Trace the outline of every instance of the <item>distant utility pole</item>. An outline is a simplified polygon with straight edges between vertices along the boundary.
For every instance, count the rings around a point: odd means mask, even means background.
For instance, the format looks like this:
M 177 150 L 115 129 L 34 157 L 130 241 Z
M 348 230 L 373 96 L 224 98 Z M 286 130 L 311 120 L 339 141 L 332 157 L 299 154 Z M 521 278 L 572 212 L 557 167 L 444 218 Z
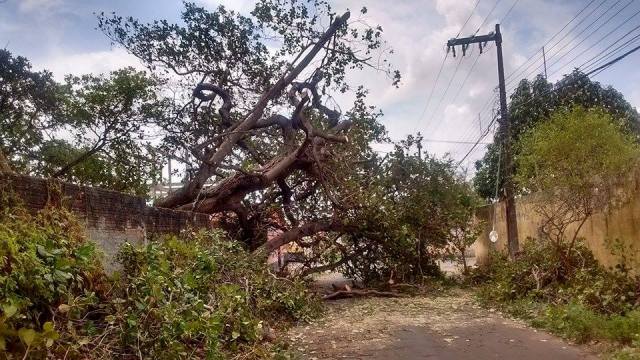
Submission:
M 545 79 L 547 79 L 547 70 L 546 55 L 544 46 L 543 45 L 542 50 L 543 59 L 544 69 Z
M 495 41 L 497 52 L 498 74 L 499 84 L 500 106 L 500 124 L 503 131 L 503 137 L 504 163 L 505 175 L 504 180 L 505 186 L 507 230 L 507 235 L 509 255 L 513 259 L 518 251 L 519 247 L 516 210 L 514 196 L 513 173 L 513 158 L 511 146 L 511 126 L 507 106 L 504 70 L 502 48 L 502 38 L 500 30 L 500 25 L 496 23 L 495 31 L 485 35 L 462 38 L 453 38 L 447 42 L 448 50 L 453 50 L 453 56 L 456 56 L 455 46 L 460 45 L 464 56 L 468 48 L 471 44 L 478 43 L 481 54 L 488 41 Z

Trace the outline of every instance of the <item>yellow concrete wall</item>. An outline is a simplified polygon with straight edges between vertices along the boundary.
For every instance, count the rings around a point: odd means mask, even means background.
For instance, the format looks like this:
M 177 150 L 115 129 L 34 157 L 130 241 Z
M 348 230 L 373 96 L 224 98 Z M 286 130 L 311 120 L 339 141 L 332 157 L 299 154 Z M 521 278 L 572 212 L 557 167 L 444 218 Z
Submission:
M 617 257 L 612 255 L 610 250 L 604 242 L 608 239 L 613 240 L 618 239 L 627 245 L 633 245 L 634 252 L 626 254 L 640 264 L 640 178 L 636 176 L 624 186 L 624 190 L 629 192 L 630 196 L 629 200 L 619 207 L 608 210 L 601 210 L 586 222 L 578 235 L 584 238 L 587 245 L 592 251 L 597 259 L 605 266 L 614 266 L 617 262 Z M 506 252 L 506 224 L 504 203 L 499 203 L 494 206 L 487 206 L 479 209 L 477 217 L 486 221 L 487 227 L 473 246 L 479 264 L 486 263 L 488 252 L 493 248 Z M 520 243 L 524 242 L 526 238 L 541 238 L 540 228 L 541 220 L 534 210 L 530 199 L 524 197 L 516 200 L 518 231 Z M 491 230 L 494 210 L 495 208 L 495 228 L 499 235 L 498 242 L 493 245 L 489 240 L 488 235 Z

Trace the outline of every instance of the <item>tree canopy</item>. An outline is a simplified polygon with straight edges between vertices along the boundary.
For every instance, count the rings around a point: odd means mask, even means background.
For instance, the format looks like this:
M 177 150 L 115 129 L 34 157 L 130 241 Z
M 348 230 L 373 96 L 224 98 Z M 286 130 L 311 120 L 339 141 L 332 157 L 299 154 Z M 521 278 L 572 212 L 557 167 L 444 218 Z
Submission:
M 384 137 L 384 130 L 376 121 L 379 112 L 365 104 L 366 90 L 350 82 L 349 72 L 370 69 L 387 74 L 392 85 L 398 85 L 401 76 L 384 59 L 387 52 L 380 26 L 370 26 L 359 19 L 350 22 L 351 13 L 336 14 L 326 1 L 304 1 L 260 0 L 249 15 L 243 15 L 220 6 L 212 11 L 192 3 L 185 3 L 180 25 L 161 20 L 146 23 L 117 15 L 99 14 L 99 26 L 107 36 L 139 58 L 155 76 L 168 84 L 174 96 L 171 115 L 158 123 L 163 132 L 162 146 L 188 169 L 183 187 L 156 202 L 157 206 L 220 214 L 230 226 L 228 230 L 254 249 L 265 243 L 268 230 L 281 232 L 266 248 L 272 249 L 301 237 L 345 228 L 345 216 L 355 208 L 349 192 L 353 187 L 348 184 L 375 156 L 369 147 L 371 141 Z M 350 110 L 342 111 L 332 101 L 332 94 L 350 92 L 357 99 Z M 358 16 L 364 17 L 367 11 L 364 7 Z
M 509 106 L 509 116 L 512 126 L 511 133 L 513 142 L 517 143 L 521 135 L 539 122 L 547 120 L 555 111 L 580 106 L 587 109 L 594 108 L 602 109 L 611 116 L 611 120 L 619 125 L 624 131 L 637 137 L 640 132 L 640 115 L 624 98 L 621 93 L 611 87 L 604 87 L 599 83 L 593 81 L 583 74 L 576 70 L 555 84 L 550 84 L 541 74 L 532 81 L 522 79 L 511 96 L 511 102 Z M 503 135 L 502 129 L 498 128 L 493 143 L 488 146 L 488 151 L 480 161 L 476 162 L 476 174 L 474 180 L 474 187 L 483 198 L 490 199 L 495 197 L 496 185 L 496 179 L 500 180 L 499 189 L 502 189 L 504 176 L 504 166 L 501 166 L 500 175 L 497 174 L 500 148 Z M 515 173 L 518 169 L 516 164 Z M 501 198 L 502 190 L 499 195 Z
M 6 50 L 0 50 L 0 108 L 0 124 L 3 130 L 0 136 L 0 151 L 8 169 L 40 176 L 51 176 L 70 181 L 109 188 L 115 190 L 146 196 L 150 185 L 158 176 L 160 164 L 156 156 L 156 150 L 147 133 L 166 117 L 169 104 L 157 93 L 159 82 L 144 73 L 130 68 L 121 69 L 105 75 L 68 76 L 63 83 L 56 82 L 48 71 L 34 72 L 28 60 L 20 56 L 15 57 Z

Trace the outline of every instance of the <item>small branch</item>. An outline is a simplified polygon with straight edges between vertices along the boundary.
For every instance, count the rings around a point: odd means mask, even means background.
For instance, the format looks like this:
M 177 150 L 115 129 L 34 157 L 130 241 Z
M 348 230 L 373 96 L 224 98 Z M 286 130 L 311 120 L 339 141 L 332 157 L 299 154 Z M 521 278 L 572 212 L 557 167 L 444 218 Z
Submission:
M 361 297 L 367 296 L 386 297 L 404 297 L 406 296 L 395 292 L 382 291 L 374 290 L 356 290 L 352 289 L 350 290 L 340 290 L 330 294 L 325 295 L 321 298 L 324 300 L 332 300 L 344 298 Z

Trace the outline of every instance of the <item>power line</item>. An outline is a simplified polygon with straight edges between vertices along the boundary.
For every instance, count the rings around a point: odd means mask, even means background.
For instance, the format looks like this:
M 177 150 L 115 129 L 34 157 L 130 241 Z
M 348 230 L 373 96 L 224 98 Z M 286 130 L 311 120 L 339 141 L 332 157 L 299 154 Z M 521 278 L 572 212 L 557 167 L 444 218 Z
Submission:
M 569 29 L 562 37 L 551 46 L 548 50 L 551 50 L 561 42 L 574 30 L 579 26 L 587 19 L 608 0 L 604 0 L 593 9 L 581 20 L 576 24 Z M 544 48 L 551 43 L 555 37 L 561 34 L 564 29 L 568 27 L 573 21 L 577 20 L 580 15 L 592 4 L 593 4 L 595 0 L 592 0 L 583 8 L 559 31 L 550 38 L 543 46 Z M 514 81 L 513 77 L 518 70 L 514 70 L 506 79 L 512 78 L 507 83 L 507 85 Z M 518 73 L 518 75 L 522 74 L 528 71 L 535 63 L 531 63 L 523 70 Z M 537 50 L 524 64 L 528 63 L 530 59 L 534 57 L 541 50 Z
M 448 92 L 454 79 L 457 74 L 459 67 L 464 57 L 465 56 L 461 56 L 460 59 L 456 65 L 453 73 L 442 96 L 436 106 L 431 113 L 431 115 L 429 118 L 426 131 L 430 126 L 431 128 L 432 121 L 435 114 L 440 107 Z
M 640 46 L 637 46 L 632 49 L 631 50 L 626 52 L 622 55 L 617 57 L 613 60 L 610 61 L 605 64 L 598 67 L 592 70 L 585 74 L 586 75 L 588 76 L 592 74 L 597 73 L 596 74 L 605 69 L 611 66 L 621 60 L 640 49 Z
M 572 62 L 576 60 L 585 53 L 590 50 L 597 45 L 602 41 L 610 36 L 619 29 L 627 23 L 632 19 L 640 14 L 640 10 L 639 10 L 619 25 L 595 42 L 589 47 L 581 52 L 576 56 L 574 57 L 568 62 L 563 66 L 558 69 L 551 74 L 552 75 L 563 69 L 565 67 Z M 561 57 L 554 64 L 558 62 Z
M 481 24 L 475 32 L 474 35 L 476 35 L 481 29 L 485 24 L 497 6 L 501 1 L 502 0 L 496 0 L 496 2 L 489 12 L 486 16 Z
M 546 42 L 543 46 L 545 46 L 550 43 L 583 14 L 596 0 L 592 0 L 583 7 L 583 8 Z M 531 62 L 540 51 L 541 50 L 537 50 L 523 63 L 516 69 L 508 75 L 507 80 L 515 75 L 523 73 L 529 69 L 535 62 L 530 64 L 521 72 L 519 72 L 525 65 Z M 564 38 L 581 24 L 608 0 L 603 0 L 600 4 L 590 11 L 588 15 L 574 26 L 559 40 L 552 46 L 552 48 L 558 45 Z M 493 117 L 485 132 L 480 135 L 478 142 L 480 142 L 487 134 L 491 125 L 495 122 L 496 117 Z M 474 145 L 467 153 L 460 162 L 461 164 L 478 145 Z M 504 19 L 511 11 L 518 1 L 516 0 L 512 6 L 502 19 Z M 489 104 L 494 97 L 489 97 L 485 106 Z
M 590 71 L 583 75 L 587 76 L 595 76 L 636 51 L 640 50 L 640 45 L 639 45 L 619 56 L 612 60 Z M 492 120 L 487 129 L 478 139 L 467 153 L 458 164 L 458 166 L 466 159 L 477 146 L 487 135 L 491 126 L 497 118 L 496 115 Z M 547 91 L 540 95 L 546 95 L 550 93 L 558 91 L 566 87 L 571 85 L 579 79 L 573 79 L 573 80 L 560 85 L 555 88 L 551 90 Z M 525 105 L 536 99 L 532 97 L 532 98 L 518 105 Z
M 495 115 L 487 127 L 487 131 L 484 132 L 473 145 L 471 148 L 460 161 L 459 160 L 458 166 L 463 162 L 488 134 L 491 126 L 496 120 L 499 117 Z
M 557 32 L 541 47 L 543 47 L 549 44 L 557 36 L 582 14 L 595 0 L 592 0 L 584 7 L 568 22 Z M 510 79 L 513 75 L 532 59 L 540 50 L 538 50 L 527 58 L 528 59 L 506 77 L 506 80 Z
M 430 92 L 426 103 L 416 124 L 414 131 L 417 130 L 418 127 L 425 114 L 429 104 L 431 101 L 435 88 L 440 77 L 443 69 L 444 65 L 449 53 L 447 52 L 444 57 L 441 64 L 436 77 L 433 85 Z
M 500 21 L 500 23 L 504 24 L 504 21 L 508 16 L 514 8 L 519 2 L 521 0 L 515 0 L 511 7 L 509 9 L 505 14 Z
M 419 118 L 414 129 L 414 133 L 416 131 L 425 114 L 429 104 L 431 101 L 435 88 L 440 77 L 445 63 L 448 56 L 449 52 L 447 51 L 441 63 L 436 77 L 427 100 Z M 461 27 L 459 31 L 457 36 L 459 36 L 462 31 L 472 17 L 480 2 L 480 0 L 477 0 L 469 15 Z
M 579 66 L 580 68 L 589 67 L 609 56 L 618 52 L 625 47 L 640 37 L 640 33 L 616 48 L 610 51 L 595 62 L 593 61 L 597 58 L 604 52 L 608 50 L 640 27 L 640 25 L 638 25 L 616 41 L 604 49 L 603 49 L 601 53 L 597 54 Z M 590 64 L 587 66 L 585 65 Z
M 474 6 L 469 15 L 461 27 L 456 37 L 458 37 L 471 18 L 473 14 L 477 8 L 480 2 L 480 0 L 477 0 Z
M 548 54 L 552 54 L 547 57 L 548 62 L 561 52 L 566 47 L 572 43 L 570 41 L 566 43 L 554 52 L 552 53 L 550 52 L 558 45 L 574 30 L 586 20 L 598 9 L 609 0 L 605 0 L 596 7 L 584 18 L 570 30 L 559 40 L 546 50 Z M 621 1 L 619 0 L 616 3 L 600 15 L 577 34 L 576 37 L 578 37 L 596 23 L 618 3 Z M 522 78 L 529 78 L 531 75 L 536 73 L 543 66 L 540 64 L 531 71 L 526 73 L 526 75 Z M 507 82 L 507 86 L 508 86 L 519 80 L 517 78 L 513 78 Z M 568 52 L 560 56 L 559 60 L 560 59 L 568 54 Z M 594 33 L 592 33 L 586 37 L 581 41 L 585 40 Z M 531 68 L 532 63 L 525 71 Z M 575 49 L 575 45 L 570 51 Z M 597 31 L 600 27 L 595 30 Z M 603 25 L 607 23 L 605 22 Z M 558 62 L 556 61 L 554 64 Z
M 457 144 L 467 145 L 470 144 L 475 144 L 475 142 L 471 141 L 448 140 L 426 139 L 423 139 L 423 141 L 427 142 L 438 143 Z M 489 142 L 481 142 L 478 144 L 483 144 L 487 145 L 491 143 Z

